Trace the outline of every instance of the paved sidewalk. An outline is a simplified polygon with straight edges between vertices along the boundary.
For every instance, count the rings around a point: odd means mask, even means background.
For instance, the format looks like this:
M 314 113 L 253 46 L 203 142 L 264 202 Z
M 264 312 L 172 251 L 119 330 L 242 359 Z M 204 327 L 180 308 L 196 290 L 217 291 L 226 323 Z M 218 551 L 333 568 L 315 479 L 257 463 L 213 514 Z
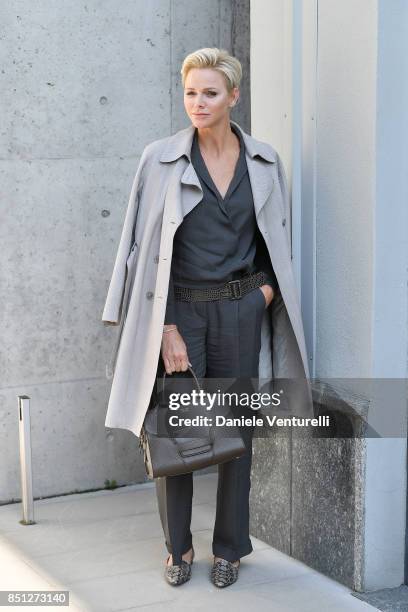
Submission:
M 215 508 L 216 474 L 194 476 L 193 535 L 196 554 L 191 581 L 179 587 L 168 586 L 162 577 L 166 553 L 153 484 L 135 485 L 121 488 L 34 501 L 36 525 L 21 526 L 21 503 L 0 506 L 0 590 L 13 589 L 66 589 L 70 591 L 70 611 L 83 610 L 96 612 L 146 610 L 153 612 L 164 609 L 176 612 L 205 610 L 220 611 L 229 608 L 236 611 L 317 612 L 328 610 L 332 612 L 375 611 L 373 607 L 353 597 L 347 588 L 252 537 L 254 552 L 242 561 L 238 583 L 222 590 L 214 587 L 209 581 L 212 530 Z M 34 610 L 66 610 L 68 607 L 34 607 Z M 14 607 L 13 610 L 27 610 L 27 607 Z

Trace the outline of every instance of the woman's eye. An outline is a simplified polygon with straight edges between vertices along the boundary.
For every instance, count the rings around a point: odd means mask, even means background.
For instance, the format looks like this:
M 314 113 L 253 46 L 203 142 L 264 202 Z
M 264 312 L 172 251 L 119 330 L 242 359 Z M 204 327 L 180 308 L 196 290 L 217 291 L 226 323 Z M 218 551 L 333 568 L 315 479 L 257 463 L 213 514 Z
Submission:
M 208 92 L 208 94 L 209 96 L 214 97 L 216 94 L 216 92 Z M 195 93 L 193 92 L 187 92 L 186 95 L 188 96 L 195 95 Z

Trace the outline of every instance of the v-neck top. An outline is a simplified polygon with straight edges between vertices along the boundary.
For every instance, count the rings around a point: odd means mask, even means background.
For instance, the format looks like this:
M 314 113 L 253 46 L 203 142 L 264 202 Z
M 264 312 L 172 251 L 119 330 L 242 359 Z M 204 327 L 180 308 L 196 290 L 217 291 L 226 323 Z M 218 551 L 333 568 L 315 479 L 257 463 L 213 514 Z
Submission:
M 223 199 L 208 170 L 199 148 L 197 127 L 195 131 L 191 149 L 191 160 L 203 191 L 203 198 L 184 218 L 174 235 L 170 281 L 165 320 L 165 324 L 175 323 L 174 306 L 174 284 L 186 287 L 215 287 L 220 286 L 244 273 L 262 270 L 267 274 L 267 282 L 276 290 L 278 285 L 263 236 L 259 230 L 256 219 L 252 192 L 245 155 L 245 145 L 241 132 L 231 123 L 231 128 L 239 139 L 240 151 L 232 179 Z
M 227 190 L 226 194 L 222 197 L 211 176 L 204 160 L 202 156 L 198 142 L 198 137 L 197 128 L 195 131 L 192 145 L 191 156 L 192 162 L 202 185 L 203 180 L 206 186 L 212 193 L 212 199 L 216 198 L 220 207 L 224 214 L 228 215 L 227 204 L 232 196 L 233 192 L 239 185 L 244 176 L 247 171 L 245 156 L 245 147 L 243 141 L 242 136 L 235 127 L 231 125 L 233 132 L 238 136 L 240 148 L 238 159 L 235 166 L 234 173 Z

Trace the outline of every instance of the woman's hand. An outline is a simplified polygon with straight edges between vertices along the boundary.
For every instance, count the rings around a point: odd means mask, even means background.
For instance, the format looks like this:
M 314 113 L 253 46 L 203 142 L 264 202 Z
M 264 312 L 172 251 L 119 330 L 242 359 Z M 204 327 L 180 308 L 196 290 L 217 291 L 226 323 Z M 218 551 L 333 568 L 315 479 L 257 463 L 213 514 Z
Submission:
M 275 294 L 273 289 L 271 285 L 265 284 L 259 287 L 263 293 L 266 301 L 265 308 L 269 306 L 273 299 Z
M 187 352 L 186 345 L 180 333 L 175 325 L 165 325 L 164 330 L 167 328 L 172 330 L 167 332 L 163 331 L 161 352 L 167 375 L 176 371 L 187 371 L 189 362 Z

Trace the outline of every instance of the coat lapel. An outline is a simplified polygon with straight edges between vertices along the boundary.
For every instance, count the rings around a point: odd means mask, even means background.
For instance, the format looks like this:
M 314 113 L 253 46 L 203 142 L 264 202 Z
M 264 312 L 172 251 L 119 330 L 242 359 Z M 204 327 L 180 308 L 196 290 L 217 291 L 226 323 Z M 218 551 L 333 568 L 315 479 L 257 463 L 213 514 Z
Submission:
M 178 161 L 186 166 L 180 180 L 181 186 L 181 192 L 180 199 L 176 202 L 172 200 L 173 206 L 180 206 L 180 212 L 183 218 L 201 201 L 203 194 L 199 179 L 191 161 L 191 149 L 195 128 L 193 124 L 169 137 L 166 145 L 160 157 L 160 161 L 164 163 Z M 253 193 L 254 207 L 257 218 L 265 203 L 268 199 L 274 187 L 274 181 L 271 171 L 270 164 L 276 163 L 276 153 L 271 146 L 255 139 L 244 131 L 236 122 L 231 121 L 241 132 L 245 144 L 247 167 Z
M 203 199 L 203 191 L 197 174 L 191 161 L 190 160 L 184 171 L 181 178 L 181 205 L 183 218 Z
M 274 187 L 274 179 L 271 172 L 270 164 L 267 162 L 253 158 L 247 153 L 246 155 L 248 171 L 253 197 L 255 213 L 258 221 L 259 215 L 265 203 L 268 199 Z
M 203 193 L 198 176 L 191 161 L 191 147 L 195 129 L 193 125 L 190 126 L 178 132 L 169 138 L 166 146 L 162 152 L 160 158 L 160 162 L 167 163 L 172 162 L 176 162 L 168 190 L 166 196 L 165 210 L 170 217 L 174 214 L 177 218 L 177 224 L 181 223 L 183 219 L 202 199 Z M 178 186 L 174 184 L 174 181 L 178 182 Z

